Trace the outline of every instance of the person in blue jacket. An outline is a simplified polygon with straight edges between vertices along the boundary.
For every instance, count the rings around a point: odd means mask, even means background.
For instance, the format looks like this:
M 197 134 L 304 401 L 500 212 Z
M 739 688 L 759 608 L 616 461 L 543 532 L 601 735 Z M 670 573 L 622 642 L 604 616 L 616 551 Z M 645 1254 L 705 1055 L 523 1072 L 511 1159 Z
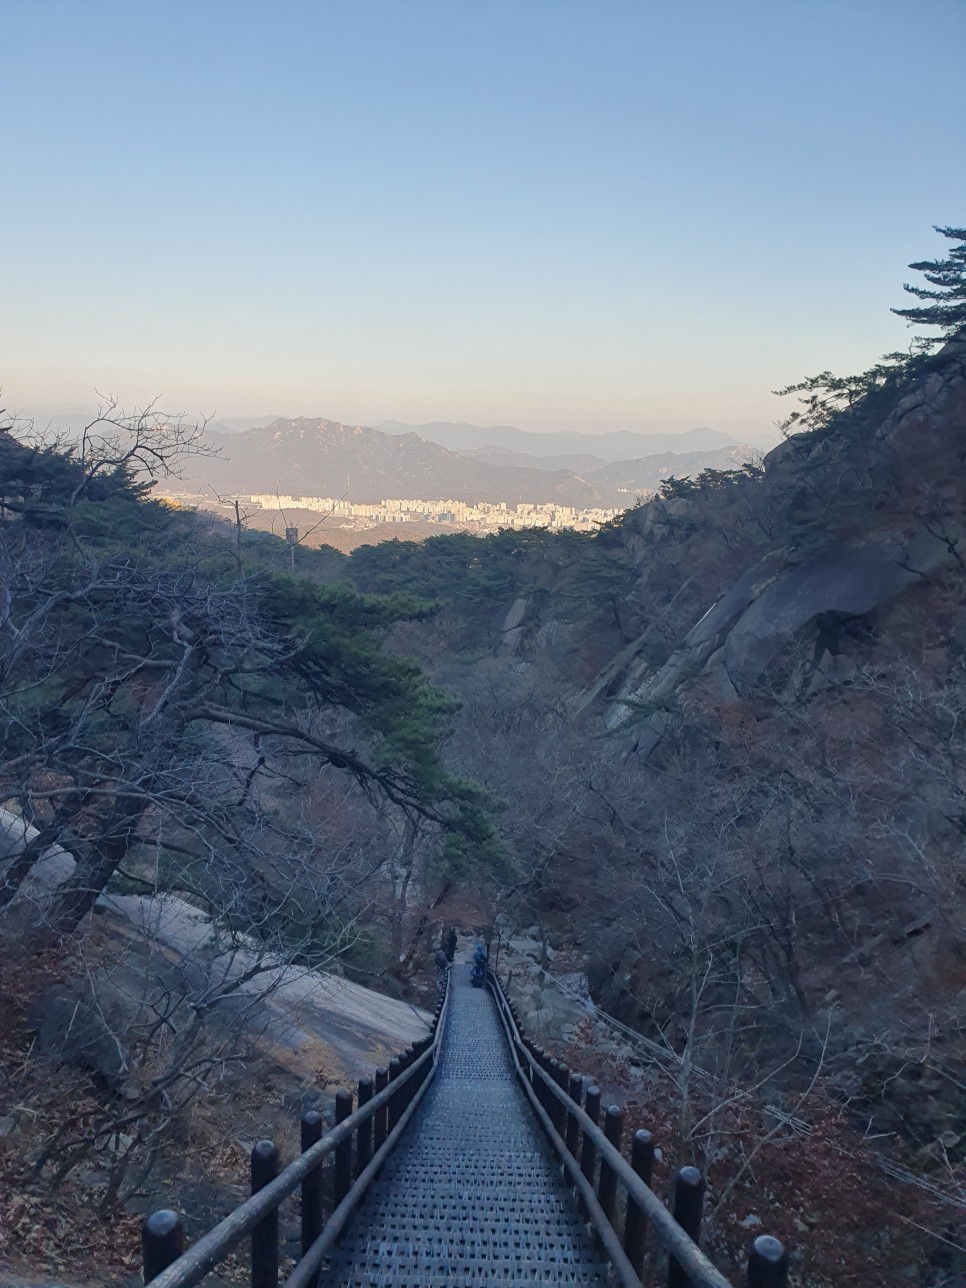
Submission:
M 486 979 L 487 961 L 486 947 L 479 941 L 474 950 L 473 959 L 471 967 L 471 984 L 475 987 L 483 987 Z

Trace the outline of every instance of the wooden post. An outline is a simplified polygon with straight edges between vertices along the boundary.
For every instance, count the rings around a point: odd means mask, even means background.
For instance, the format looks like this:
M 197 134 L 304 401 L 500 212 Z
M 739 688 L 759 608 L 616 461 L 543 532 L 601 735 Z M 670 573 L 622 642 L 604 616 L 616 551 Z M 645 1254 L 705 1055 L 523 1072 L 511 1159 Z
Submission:
M 403 1105 L 403 1110 L 410 1104 L 414 1097 L 419 1086 L 419 1079 L 413 1075 L 408 1081 L 405 1087 Z M 421 1052 L 419 1043 L 414 1043 L 407 1053 L 406 1070 L 411 1069 L 418 1059 Z
M 546 1098 L 546 1092 L 543 1081 L 535 1069 L 533 1079 L 533 1087 L 536 1092 L 538 1101 L 543 1108 L 547 1109 Z M 542 1047 L 536 1045 L 533 1049 L 534 1058 L 538 1069 L 543 1071 L 545 1063 L 545 1053 Z
M 534 1042 L 528 1037 L 523 1037 L 522 1041 L 525 1048 L 536 1061 L 537 1058 L 537 1048 Z M 528 1060 L 524 1065 L 525 1075 L 533 1086 L 536 1086 L 537 1077 L 531 1064 Z
M 322 1162 L 302 1179 L 301 1188 L 301 1249 L 304 1256 L 323 1228 L 323 1181 Z M 312 1110 L 302 1114 L 300 1146 L 303 1153 L 316 1144 L 323 1134 L 325 1122 L 322 1113 Z
M 675 1219 L 696 1245 L 699 1241 L 704 1197 L 706 1186 L 703 1176 L 697 1168 L 688 1166 L 680 1169 L 676 1179 L 673 1214 Z M 688 1275 L 672 1255 L 670 1259 L 667 1283 L 669 1288 L 688 1288 L 689 1282 Z
M 647 1216 L 628 1192 L 624 1244 L 625 1251 L 638 1278 L 642 1278 L 647 1222 Z M 632 1140 L 631 1165 L 636 1174 L 650 1187 L 652 1177 L 654 1154 L 654 1146 L 652 1134 L 644 1129 L 636 1131 Z
M 596 1160 L 596 1146 L 588 1134 L 584 1131 L 580 1164 L 581 1170 L 584 1176 L 593 1188 Z M 600 1109 L 600 1088 L 593 1084 L 587 1088 L 584 1109 L 588 1116 L 594 1124 L 598 1124 Z M 587 1214 L 585 1206 L 581 1200 L 580 1205 L 582 1213 L 586 1219 Z
M 580 1126 L 575 1114 L 568 1110 L 565 1142 L 569 1153 L 576 1161 L 578 1148 Z M 568 1095 L 575 1105 L 580 1107 L 583 1094 L 583 1079 L 581 1075 L 572 1073 L 569 1078 Z M 566 1167 L 564 1167 L 563 1174 L 564 1183 L 572 1187 Z
M 385 1141 L 387 1134 L 387 1107 L 384 1105 L 377 1109 L 373 1117 L 373 1148 L 376 1152 Z M 375 1074 L 375 1093 L 377 1094 L 388 1086 L 389 1079 L 389 1071 L 383 1067 L 378 1067 Z
M 278 1228 L 278 1212 L 277 1208 L 265 1216 L 251 1231 L 251 1288 L 278 1288 L 279 1249 Z M 255 1194 L 277 1176 L 279 1169 L 279 1153 L 274 1143 L 269 1139 L 257 1141 L 251 1152 L 250 1167 L 251 1193 Z
M 390 1098 L 388 1108 L 387 1128 L 390 1133 L 397 1124 L 401 1112 L 400 1095 L 400 1089 L 396 1088 Z M 389 1070 L 389 1085 L 395 1085 L 404 1067 L 402 1056 L 396 1056 L 390 1061 Z
M 558 1128 L 558 1104 L 548 1084 L 544 1083 L 545 1107 L 547 1112 L 554 1127 Z M 557 1081 L 557 1062 L 548 1052 L 544 1052 L 544 1071 L 552 1081 Z
M 749 1261 L 747 1280 L 748 1288 L 784 1288 L 787 1282 L 789 1266 L 789 1257 L 781 1242 L 772 1236 L 762 1235 L 753 1240 Z
M 552 1119 L 559 1136 L 565 1136 L 567 1111 L 565 1106 L 551 1091 L 552 1111 Z M 561 1061 L 554 1059 L 551 1063 L 551 1074 L 554 1081 L 561 1090 L 566 1090 L 569 1082 L 569 1068 Z
M 397 1120 L 404 1110 L 408 1099 L 411 1083 L 402 1083 L 403 1076 L 411 1066 L 413 1058 L 413 1047 L 407 1047 L 400 1055 L 398 1077 L 401 1083 L 398 1096 L 398 1105 Z
M 337 1207 L 348 1192 L 352 1183 L 352 1134 L 337 1145 L 334 1152 L 334 1177 L 333 1208 Z M 353 1113 L 353 1094 L 347 1090 L 340 1090 L 336 1092 L 335 1117 L 336 1124 L 343 1122 Z
M 569 1095 L 569 1088 L 571 1073 L 569 1066 L 565 1062 L 560 1061 L 558 1067 L 559 1074 L 558 1079 L 558 1086 Z M 568 1120 L 568 1111 L 565 1103 L 558 1101 L 560 1119 L 558 1129 L 560 1135 L 566 1140 Z
M 356 1177 L 362 1172 L 372 1156 L 373 1124 L 373 1116 L 369 1116 L 359 1127 L 357 1133 L 356 1164 Z M 373 1096 L 373 1081 L 369 1078 L 362 1078 L 358 1084 L 358 1108 L 370 1102 Z
M 544 1082 L 545 1108 L 552 1122 L 556 1127 L 556 1102 L 548 1085 Z M 543 1050 L 543 1070 L 551 1080 L 556 1081 L 555 1062 L 553 1057 L 548 1051 Z
M 162 1209 L 149 1214 L 141 1224 L 143 1281 L 145 1286 L 182 1255 L 184 1248 L 184 1229 L 179 1215 L 171 1210 Z
M 598 1187 L 598 1199 L 609 1223 L 613 1226 L 615 1217 L 617 1186 L 617 1172 L 602 1154 Z M 623 1112 L 616 1104 L 607 1108 L 604 1124 L 604 1132 L 607 1140 L 620 1152 L 623 1127 Z

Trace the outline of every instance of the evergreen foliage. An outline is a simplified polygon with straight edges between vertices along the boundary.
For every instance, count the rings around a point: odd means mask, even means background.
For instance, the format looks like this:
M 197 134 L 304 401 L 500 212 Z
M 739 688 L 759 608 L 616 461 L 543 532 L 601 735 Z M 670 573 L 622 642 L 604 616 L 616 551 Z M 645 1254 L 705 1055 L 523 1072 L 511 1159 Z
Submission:
M 821 431 L 836 423 L 839 417 L 859 411 L 871 413 L 894 402 L 924 368 L 926 357 L 923 347 L 914 343 L 910 352 L 889 354 L 860 374 L 840 377 L 828 370 L 773 392 L 779 397 L 796 393 L 802 395 L 798 400 L 805 410 L 793 410 L 788 417 L 778 422 L 778 427 L 786 437 L 802 431 Z
M 925 342 L 931 346 L 950 338 L 966 326 L 966 228 L 934 226 L 935 230 L 954 243 L 946 258 L 914 262 L 908 266 L 923 275 L 931 287 L 904 284 L 904 290 L 918 299 L 932 302 L 924 305 L 890 310 L 911 324 L 941 328 L 941 335 Z
M 719 470 L 713 468 L 705 469 L 694 480 L 689 476 L 679 478 L 672 476 L 663 482 L 658 494 L 662 500 L 689 499 L 700 493 L 705 494 L 729 488 L 739 484 L 761 480 L 764 472 L 760 466 L 747 464 L 738 469 Z
M 610 612 L 619 616 L 620 606 L 636 581 L 636 567 L 620 539 L 621 521 L 619 517 L 593 533 L 553 532 L 545 528 L 507 529 L 481 537 L 460 533 L 431 538 L 421 543 L 395 540 L 357 548 L 349 558 L 347 572 L 359 590 L 383 594 L 393 591 L 429 598 L 438 610 L 449 610 L 462 621 L 469 641 L 482 642 L 487 635 L 499 633 L 506 610 L 515 596 L 526 596 L 540 603 L 552 596 L 557 611 L 573 620 L 595 618 Z
M 915 337 L 907 350 L 886 354 L 868 369 L 856 375 L 838 376 L 827 370 L 773 392 L 780 397 L 798 393 L 803 410 L 795 410 L 776 424 L 785 436 L 804 431 L 822 431 L 857 413 L 863 418 L 874 416 L 893 404 L 926 370 L 931 350 L 938 344 L 955 336 L 966 327 L 966 229 L 936 226 L 936 231 L 958 244 L 950 250 L 946 259 L 914 262 L 908 266 L 922 273 L 932 288 L 905 284 L 903 289 L 917 298 L 933 302 L 925 306 L 890 310 L 913 324 L 940 327 L 943 333 L 937 337 Z

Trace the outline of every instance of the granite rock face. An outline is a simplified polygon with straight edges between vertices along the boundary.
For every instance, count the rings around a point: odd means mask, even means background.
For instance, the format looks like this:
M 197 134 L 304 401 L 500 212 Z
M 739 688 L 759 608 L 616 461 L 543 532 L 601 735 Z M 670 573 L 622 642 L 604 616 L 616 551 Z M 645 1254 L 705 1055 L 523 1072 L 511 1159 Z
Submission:
M 517 649 L 523 634 L 524 623 L 529 607 L 529 597 L 521 596 L 514 600 L 507 612 L 502 625 L 503 646 L 505 650 L 512 653 Z
M 660 708 L 670 700 L 681 683 L 699 673 L 722 647 L 730 632 L 742 615 L 763 591 L 773 584 L 781 569 L 784 553 L 776 552 L 750 568 L 703 616 L 687 635 L 681 645 L 657 673 L 644 679 L 637 687 L 621 695 L 609 717 L 610 728 L 616 728 L 640 703 Z M 654 730 L 663 729 L 662 712 L 658 709 L 651 717 Z
M 721 701 L 732 704 L 749 696 L 787 645 L 811 632 L 816 660 L 826 654 L 830 625 L 871 618 L 899 596 L 916 590 L 945 568 L 966 560 L 966 522 L 963 517 L 963 479 L 948 476 L 949 448 L 966 434 L 966 340 L 948 344 L 932 372 L 883 419 L 852 439 L 803 433 L 774 449 L 765 461 L 765 477 L 774 497 L 791 512 L 804 496 L 830 494 L 846 520 L 825 521 L 815 514 L 800 540 L 771 548 L 748 566 L 700 617 L 661 666 L 652 669 L 636 658 L 629 662 L 606 719 L 611 729 L 634 725 L 635 750 L 645 758 L 660 744 L 685 687 L 704 673 L 713 677 Z M 864 510 L 849 501 L 870 478 L 881 478 L 901 493 L 903 477 L 910 481 L 909 494 L 919 491 L 918 504 L 879 511 L 875 501 Z M 688 500 L 676 498 L 652 502 L 641 519 L 641 531 L 652 533 L 687 521 Z M 826 683 L 849 678 L 850 666 L 833 648 L 824 668 Z M 922 488 L 937 466 L 928 456 L 930 442 L 944 444 L 937 459 L 946 461 L 945 474 Z M 794 528 L 776 520 L 777 532 Z
M 42 1051 L 51 1059 L 94 1071 L 115 1089 L 124 1084 L 127 1067 L 125 1036 L 150 1028 L 151 1009 L 160 999 L 224 997 L 211 1011 L 212 1028 L 236 1032 L 275 1067 L 297 1080 L 321 1069 L 349 1083 L 373 1071 L 427 1032 L 429 1013 L 341 977 L 274 958 L 245 936 L 227 938 L 203 911 L 172 893 L 149 895 L 101 894 L 94 909 L 96 930 L 86 947 L 86 983 L 68 994 L 54 989 L 36 1004 L 32 1016 Z M 0 921 L 0 933 L 17 934 L 39 923 L 56 887 L 74 871 L 74 857 L 53 846 L 38 859 Z M 0 881 L 38 833 L 13 812 L 0 808 Z
M 823 614 L 836 614 L 845 619 L 867 615 L 950 562 L 954 555 L 946 541 L 924 530 L 905 543 L 886 536 L 878 545 L 832 547 L 780 575 L 746 608 L 724 639 L 724 671 L 739 696 L 749 691 L 782 646 L 803 627 Z

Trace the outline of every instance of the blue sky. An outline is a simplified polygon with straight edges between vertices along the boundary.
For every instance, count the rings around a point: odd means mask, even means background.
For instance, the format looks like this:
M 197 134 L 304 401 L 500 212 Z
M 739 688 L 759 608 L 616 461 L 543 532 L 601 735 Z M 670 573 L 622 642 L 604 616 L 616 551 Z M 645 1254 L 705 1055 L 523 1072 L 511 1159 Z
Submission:
M 6 406 L 53 409 L 90 403 L 94 388 L 192 413 L 322 415 L 353 421 L 462 419 L 535 428 L 680 429 L 703 423 L 738 433 L 765 430 L 782 409 L 768 390 L 822 368 L 857 370 L 910 337 L 888 307 L 901 302 L 907 262 L 944 249 L 931 224 L 966 224 L 966 4 L 961 0 L 635 0 L 190 0 L 0 0 L 5 85 L 0 137 L 5 182 L 0 214 L 0 377 Z

